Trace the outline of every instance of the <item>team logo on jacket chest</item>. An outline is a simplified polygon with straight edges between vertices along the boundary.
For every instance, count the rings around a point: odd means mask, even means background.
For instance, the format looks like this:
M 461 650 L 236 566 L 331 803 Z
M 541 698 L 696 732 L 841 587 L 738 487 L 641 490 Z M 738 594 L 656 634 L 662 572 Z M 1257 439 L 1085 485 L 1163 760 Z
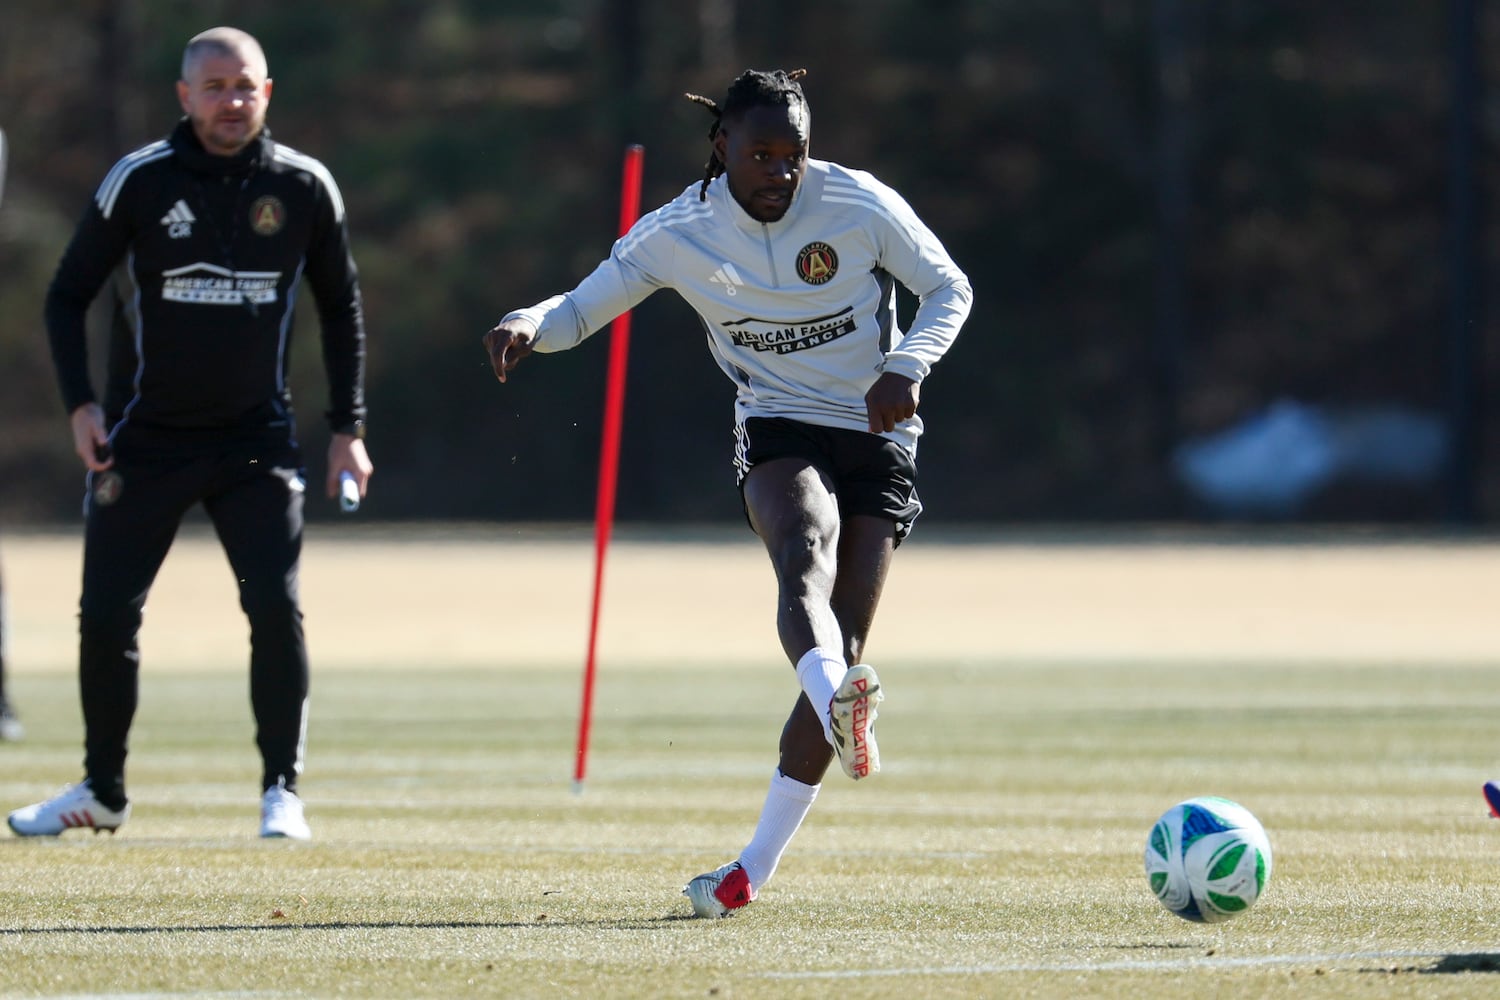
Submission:
M 838 268 L 838 257 L 833 247 L 826 243 L 816 241 L 806 245 L 798 252 L 796 263 L 798 276 L 805 282 L 814 285 L 821 285 L 829 281 L 836 275 Z
M 256 199 L 252 204 L 250 210 L 250 223 L 254 232 L 262 236 L 271 236 L 281 230 L 285 221 L 285 209 L 283 203 L 275 196 L 267 195 Z

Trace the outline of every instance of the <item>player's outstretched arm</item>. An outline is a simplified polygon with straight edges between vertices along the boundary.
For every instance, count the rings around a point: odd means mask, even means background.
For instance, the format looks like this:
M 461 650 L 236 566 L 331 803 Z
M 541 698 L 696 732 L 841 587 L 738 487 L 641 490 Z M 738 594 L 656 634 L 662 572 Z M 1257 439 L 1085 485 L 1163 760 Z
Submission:
M 507 375 L 524 358 L 532 353 L 532 346 L 536 336 L 536 328 L 529 322 L 519 319 L 504 320 L 484 335 L 483 342 L 488 353 L 490 362 L 498 380 L 503 383 L 507 380 Z

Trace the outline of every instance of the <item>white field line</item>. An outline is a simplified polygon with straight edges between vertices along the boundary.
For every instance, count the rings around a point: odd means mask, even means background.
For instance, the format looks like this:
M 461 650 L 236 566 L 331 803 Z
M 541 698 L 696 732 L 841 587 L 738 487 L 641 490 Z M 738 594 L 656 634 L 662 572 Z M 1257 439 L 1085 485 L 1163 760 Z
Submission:
M 1216 958 L 1204 957 L 1146 960 L 1127 960 L 1092 962 L 1025 963 L 867 969 L 768 972 L 761 975 L 765 978 L 784 980 L 832 980 L 908 976 L 976 975 L 1004 973 L 1048 973 L 1150 971 L 1178 971 L 1297 965 L 1331 965 L 1355 961 L 1372 961 L 1385 962 L 1396 959 L 1443 959 L 1447 953 L 1418 951 L 1371 951 L 1315 954 L 1250 956 Z
M 54 996 L 50 1000 L 125 1000 L 164 1000 L 190 996 L 198 1000 L 242 1000 L 246 998 L 286 996 L 282 991 L 240 991 L 204 993 L 196 991 L 189 991 L 180 993 L 147 993 L 125 994 L 114 993 L 88 994 L 74 994 Z

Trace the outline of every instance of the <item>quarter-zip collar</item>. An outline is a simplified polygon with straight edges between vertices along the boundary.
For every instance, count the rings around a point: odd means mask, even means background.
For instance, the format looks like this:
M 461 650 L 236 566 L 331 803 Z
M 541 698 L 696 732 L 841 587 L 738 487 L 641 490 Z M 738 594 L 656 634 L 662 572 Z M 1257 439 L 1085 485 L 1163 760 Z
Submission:
M 205 150 L 192 127 L 191 122 L 185 115 L 173 130 L 169 140 L 175 153 L 187 168 L 195 172 L 217 176 L 238 176 L 269 165 L 273 146 L 268 126 L 263 127 L 257 136 L 241 150 L 232 156 L 214 155 Z
M 712 181 L 709 188 L 710 197 L 717 199 L 723 210 L 738 228 L 749 234 L 773 236 L 782 228 L 791 226 L 796 220 L 811 173 L 809 168 L 794 193 L 787 212 L 776 222 L 763 222 L 751 216 L 730 192 L 727 174 L 721 174 Z

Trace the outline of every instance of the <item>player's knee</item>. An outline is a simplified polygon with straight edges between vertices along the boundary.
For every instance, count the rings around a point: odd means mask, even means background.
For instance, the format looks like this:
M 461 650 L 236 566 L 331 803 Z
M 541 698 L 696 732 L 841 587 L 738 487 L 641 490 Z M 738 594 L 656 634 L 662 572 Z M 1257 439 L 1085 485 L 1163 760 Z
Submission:
M 79 632 L 84 642 L 99 643 L 110 643 L 128 641 L 138 634 L 142 621 L 141 609 L 132 605 L 111 606 L 85 601 L 80 604 L 79 621 Z
M 242 588 L 240 596 L 241 607 L 253 627 L 277 627 L 289 625 L 301 626 L 302 615 L 295 595 L 280 587 L 246 587 Z
M 777 536 L 769 547 L 771 556 L 782 579 L 817 577 L 832 580 L 835 568 L 836 536 L 814 525 L 805 524 L 798 529 L 784 532 Z

